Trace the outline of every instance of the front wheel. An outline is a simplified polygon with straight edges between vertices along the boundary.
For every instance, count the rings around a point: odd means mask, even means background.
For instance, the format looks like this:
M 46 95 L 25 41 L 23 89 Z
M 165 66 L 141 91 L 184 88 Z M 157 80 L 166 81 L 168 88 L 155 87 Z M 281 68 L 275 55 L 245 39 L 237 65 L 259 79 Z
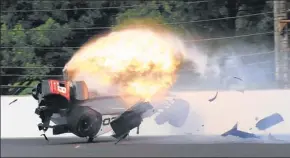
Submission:
M 88 107 L 82 106 L 76 106 L 76 107 L 72 109 L 72 111 L 68 114 L 67 121 L 68 126 L 71 132 L 76 135 L 80 137 L 88 137 L 93 138 L 99 131 L 101 127 L 102 123 L 102 115 L 98 112 Z

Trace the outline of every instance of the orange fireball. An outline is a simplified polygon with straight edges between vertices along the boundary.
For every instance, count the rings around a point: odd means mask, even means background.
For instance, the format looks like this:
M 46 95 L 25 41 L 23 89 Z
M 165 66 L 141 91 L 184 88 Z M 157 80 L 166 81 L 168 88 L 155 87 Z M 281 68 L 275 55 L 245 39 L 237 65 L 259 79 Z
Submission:
M 129 95 L 137 97 L 143 100 L 149 101 L 158 94 L 162 92 L 166 92 L 174 83 L 176 79 L 176 74 L 183 60 L 185 49 L 183 43 L 173 34 L 164 30 L 161 32 L 153 28 L 144 26 L 119 30 L 97 39 L 94 39 L 81 47 L 66 65 L 65 68 L 68 74 L 70 80 L 84 80 L 87 82 L 89 89 L 105 93 L 113 93 L 112 90 L 119 95 Z

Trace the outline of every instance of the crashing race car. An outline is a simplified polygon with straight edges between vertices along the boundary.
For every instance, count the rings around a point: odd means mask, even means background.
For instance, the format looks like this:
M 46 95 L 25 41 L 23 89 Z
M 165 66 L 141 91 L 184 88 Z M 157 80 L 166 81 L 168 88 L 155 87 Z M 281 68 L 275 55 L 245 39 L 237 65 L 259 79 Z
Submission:
M 96 94 L 89 93 L 87 85 L 84 81 L 76 81 L 74 82 L 66 80 L 42 80 L 32 91 L 32 95 L 34 99 L 38 100 L 38 106 L 35 110 L 35 113 L 40 116 L 41 121 L 38 125 L 38 130 L 45 132 L 52 127 L 53 135 L 57 135 L 67 133 L 73 133 L 75 136 L 88 138 L 88 142 L 92 142 L 95 137 L 102 135 L 113 130 L 114 134 L 112 136 L 117 139 L 117 142 L 127 137 L 132 129 L 137 128 L 137 133 L 139 133 L 139 128 L 144 118 L 149 117 L 156 113 L 160 109 L 155 109 L 149 102 L 141 101 L 134 105 L 130 108 L 126 109 L 120 96 L 99 96 Z M 167 116 L 162 118 L 163 122 L 177 117 L 172 112 L 169 114 L 163 114 L 160 116 Z M 182 122 L 185 122 L 185 116 L 183 112 L 182 117 Z M 51 126 L 50 124 L 51 120 L 55 125 Z M 188 112 L 189 104 L 186 108 Z

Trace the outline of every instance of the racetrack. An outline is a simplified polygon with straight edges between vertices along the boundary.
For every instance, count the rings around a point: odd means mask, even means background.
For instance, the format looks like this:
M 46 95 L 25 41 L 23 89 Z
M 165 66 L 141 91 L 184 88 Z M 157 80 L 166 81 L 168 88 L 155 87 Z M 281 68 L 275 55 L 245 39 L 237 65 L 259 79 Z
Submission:
M 114 145 L 115 139 L 108 137 L 103 137 L 96 139 L 96 141 L 92 143 L 86 143 L 85 139 L 73 137 L 65 138 L 50 138 L 48 143 L 43 139 L 38 138 L 20 139 L 1 139 L 1 157 L 21 156 L 22 157 L 111 157 L 115 156 L 120 157 L 201 157 L 207 156 L 234 157 L 240 157 L 244 156 L 251 157 L 257 156 L 262 157 L 290 157 L 290 145 L 283 142 L 267 142 L 260 140 L 240 140 L 236 138 L 231 139 L 215 136 L 210 137 L 198 136 L 160 136 L 156 137 L 150 136 L 140 136 L 138 137 L 130 137 L 116 145 Z

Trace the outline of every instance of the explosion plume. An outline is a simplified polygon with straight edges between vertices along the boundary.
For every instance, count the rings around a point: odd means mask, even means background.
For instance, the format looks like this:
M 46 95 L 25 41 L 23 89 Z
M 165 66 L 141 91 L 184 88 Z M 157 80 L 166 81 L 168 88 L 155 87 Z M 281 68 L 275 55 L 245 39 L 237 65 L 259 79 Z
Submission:
M 79 49 L 76 53 L 66 65 L 65 68 L 68 74 L 69 80 L 84 80 L 88 85 L 89 89 L 94 90 L 100 93 L 113 93 L 107 90 L 112 90 L 119 95 L 128 95 L 137 97 L 143 100 L 149 101 L 155 96 L 168 90 L 174 83 L 176 79 L 176 74 L 184 59 L 185 49 L 183 43 L 172 33 L 166 29 L 159 26 L 139 26 L 135 23 L 133 28 L 129 26 L 110 33 L 107 35 L 90 41 Z

